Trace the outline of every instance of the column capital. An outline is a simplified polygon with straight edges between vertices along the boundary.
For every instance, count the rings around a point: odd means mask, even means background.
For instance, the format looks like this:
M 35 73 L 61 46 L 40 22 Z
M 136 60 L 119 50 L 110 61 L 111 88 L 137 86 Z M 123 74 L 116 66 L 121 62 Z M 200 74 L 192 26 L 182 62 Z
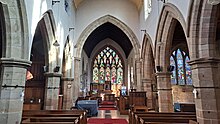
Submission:
M 155 73 L 157 77 L 165 77 L 169 76 L 170 77 L 172 73 L 173 72 L 157 72 Z
M 31 66 L 32 62 L 24 59 L 10 58 L 0 58 L 0 63 L 2 66 L 13 67 L 17 67 L 26 68 L 30 66 Z
M 200 64 L 205 64 L 209 63 L 218 64 L 220 62 L 220 58 L 212 57 L 206 57 L 204 58 L 199 58 L 193 59 L 188 62 L 190 66 L 192 66 Z
M 142 81 L 142 83 L 152 83 L 152 79 L 147 78 L 143 78 Z
M 60 73 L 55 73 L 51 72 L 47 72 L 43 74 L 47 77 L 61 77 L 63 75 Z
M 74 60 L 77 61 L 81 61 L 81 58 L 79 57 L 74 57 Z
M 72 77 L 62 77 L 61 80 L 64 81 L 74 81 L 74 78 Z

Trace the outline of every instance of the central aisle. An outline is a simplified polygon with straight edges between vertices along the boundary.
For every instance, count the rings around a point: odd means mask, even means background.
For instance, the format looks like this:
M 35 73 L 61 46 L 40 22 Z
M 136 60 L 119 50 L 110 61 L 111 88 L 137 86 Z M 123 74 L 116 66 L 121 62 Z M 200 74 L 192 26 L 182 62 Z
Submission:
M 100 124 L 98 123 L 102 124 L 100 123 L 105 124 L 128 124 L 128 117 L 129 119 L 128 115 L 120 115 L 119 111 L 117 110 L 98 110 L 98 116 L 96 117 L 92 117 L 88 118 L 88 124 Z M 100 119 L 98 120 L 93 120 L 95 119 Z M 114 120 L 109 120 L 109 119 L 113 119 Z M 102 119 L 106 119 L 105 121 Z M 95 122 L 96 121 L 98 122 Z

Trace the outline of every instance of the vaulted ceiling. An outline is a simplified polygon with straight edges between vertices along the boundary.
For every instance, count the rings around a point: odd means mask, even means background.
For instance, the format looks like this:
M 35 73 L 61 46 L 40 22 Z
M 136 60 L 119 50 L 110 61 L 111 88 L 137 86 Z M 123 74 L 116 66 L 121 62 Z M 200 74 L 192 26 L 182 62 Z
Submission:
M 143 0 L 128 0 L 130 1 L 136 5 L 138 9 L 139 9 L 141 5 Z M 73 0 L 75 4 L 76 8 L 78 8 L 78 6 L 81 5 L 79 4 L 85 0 Z

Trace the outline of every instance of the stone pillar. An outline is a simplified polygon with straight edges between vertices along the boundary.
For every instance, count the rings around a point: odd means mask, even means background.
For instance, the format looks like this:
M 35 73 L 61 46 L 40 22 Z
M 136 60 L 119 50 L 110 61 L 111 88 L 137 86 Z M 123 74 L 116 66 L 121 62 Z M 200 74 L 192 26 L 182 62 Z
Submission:
M 20 124 L 21 120 L 22 112 L 23 108 L 23 104 L 24 90 L 26 78 L 26 67 L 27 67 L 31 65 L 31 63 L 30 61 L 8 58 L 1 58 L 0 62 L 1 68 L 1 79 L 0 84 L 1 88 L 0 91 L 0 123 L 3 124 Z
M 73 105 L 73 90 L 72 88 L 74 79 L 72 78 L 62 78 L 62 84 L 63 90 L 62 88 L 63 92 L 63 109 L 67 109 L 66 110 L 70 109 Z
M 219 59 L 209 58 L 203 58 L 195 60 L 189 62 L 190 66 L 191 64 L 192 73 L 192 77 L 194 89 L 194 94 L 196 107 L 197 121 L 201 124 L 220 124 L 220 88 L 219 90 L 220 85 L 219 80 L 220 82 L 219 67 L 218 69 L 219 64 L 218 64 L 220 60 Z
M 73 92 L 73 104 L 75 104 L 75 102 L 77 99 L 80 93 L 79 91 L 80 79 L 80 72 L 81 74 L 80 67 L 80 63 L 81 65 L 80 60 L 80 58 L 75 57 L 74 62 L 75 63 L 74 66 L 74 77 Z
M 141 91 L 143 86 L 141 82 L 141 61 L 137 60 L 136 63 L 136 72 L 134 73 L 136 77 L 136 82 L 137 80 L 136 87 L 137 91 Z
M 46 78 L 45 91 L 44 105 L 44 109 L 47 110 L 57 110 L 58 108 L 59 97 L 60 87 L 60 81 L 62 74 L 56 73 L 45 73 Z
M 158 72 L 156 73 L 157 79 L 157 84 L 158 96 L 159 112 L 172 112 L 174 111 L 173 107 L 172 94 L 171 83 L 170 79 L 171 73 L 169 72 Z
M 147 91 L 147 104 L 148 108 L 153 108 L 153 99 L 152 84 L 152 80 L 150 79 L 142 79 L 143 88 L 142 86 L 143 91 Z

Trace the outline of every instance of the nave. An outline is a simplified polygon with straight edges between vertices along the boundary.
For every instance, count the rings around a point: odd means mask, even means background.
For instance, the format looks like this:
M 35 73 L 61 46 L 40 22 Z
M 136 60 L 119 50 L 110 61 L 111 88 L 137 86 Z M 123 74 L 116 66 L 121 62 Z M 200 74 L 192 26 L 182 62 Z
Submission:
M 110 124 L 112 120 L 113 123 L 111 124 L 128 124 L 129 118 L 129 116 L 127 115 L 120 115 L 120 114 L 118 110 L 98 110 L 98 115 L 99 116 L 95 117 L 88 118 L 88 124 L 105 124 L 105 122 L 109 124 Z

